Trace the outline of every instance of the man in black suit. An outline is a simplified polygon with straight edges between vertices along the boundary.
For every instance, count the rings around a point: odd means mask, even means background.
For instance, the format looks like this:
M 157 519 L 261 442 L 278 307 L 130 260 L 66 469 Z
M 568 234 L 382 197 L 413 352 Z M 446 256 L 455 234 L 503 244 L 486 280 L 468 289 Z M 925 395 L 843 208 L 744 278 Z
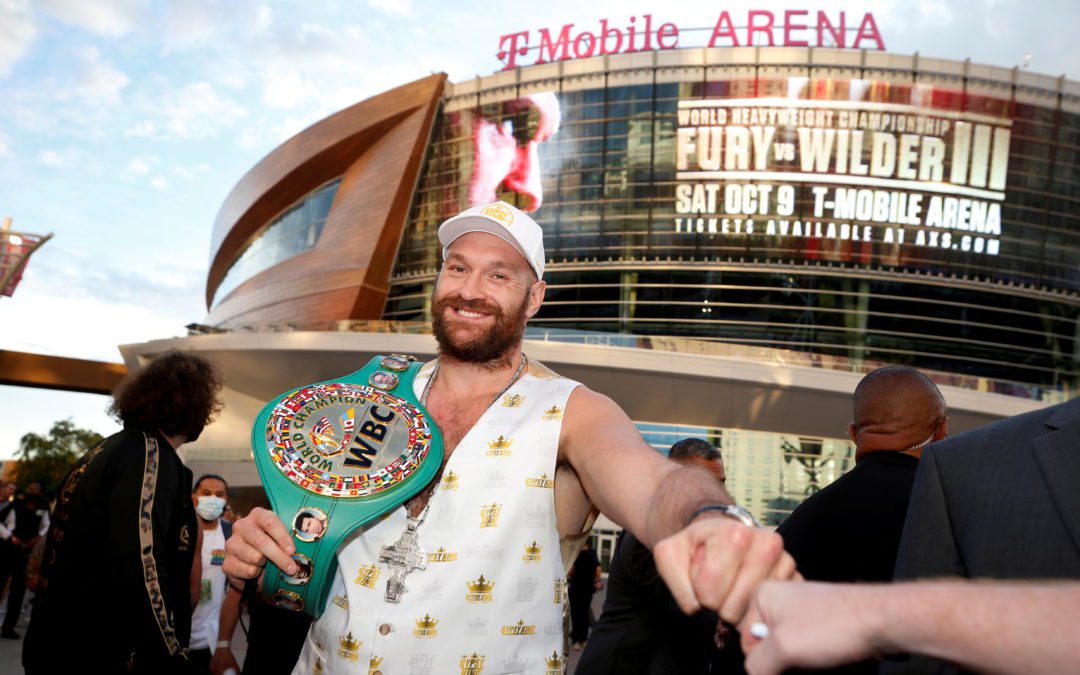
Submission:
M 927 449 L 918 471 L 896 565 L 896 580 L 947 576 L 1015 579 L 1080 578 L 1080 397 L 1066 403 L 1028 413 L 973 430 Z M 947 666 L 915 660 L 887 672 L 950 672 Z
M 916 369 L 891 364 L 871 372 L 860 381 L 853 396 L 853 420 L 848 432 L 856 447 L 856 467 L 805 501 L 778 528 L 788 552 L 794 557 L 799 571 L 808 581 L 891 581 L 907 507 L 923 447 L 946 436 L 948 423 L 945 400 L 934 383 Z

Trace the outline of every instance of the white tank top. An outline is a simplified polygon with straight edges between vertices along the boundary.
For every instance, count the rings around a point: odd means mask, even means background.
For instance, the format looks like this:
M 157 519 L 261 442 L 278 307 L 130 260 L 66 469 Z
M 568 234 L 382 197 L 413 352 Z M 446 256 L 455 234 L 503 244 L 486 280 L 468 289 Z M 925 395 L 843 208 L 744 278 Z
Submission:
M 563 378 L 531 359 L 522 377 L 485 412 L 452 453 L 418 534 L 420 547 L 428 556 L 427 568 L 413 570 L 405 576 L 406 591 L 399 604 L 383 600 L 389 568 L 379 560 L 380 547 L 395 543 L 408 525 L 404 506 L 352 535 L 338 551 L 339 570 L 324 615 L 313 624 L 294 673 L 410 675 L 491 675 L 498 674 L 561 675 L 566 663 L 564 635 L 566 561 L 563 557 L 555 516 L 554 480 L 563 413 L 569 396 L 578 383 Z M 431 376 L 432 364 L 427 364 L 414 381 L 418 397 Z
M 190 649 L 206 649 L 217 642 L 220 612 L 226 591 L 226 578 L 222 570 L 225 553 L 225 536 L 219 519 L 214 529 L 204 531 L 201 553 L 202 571 L 199 600 L 192 617 L 192 630 L 190 644 Z

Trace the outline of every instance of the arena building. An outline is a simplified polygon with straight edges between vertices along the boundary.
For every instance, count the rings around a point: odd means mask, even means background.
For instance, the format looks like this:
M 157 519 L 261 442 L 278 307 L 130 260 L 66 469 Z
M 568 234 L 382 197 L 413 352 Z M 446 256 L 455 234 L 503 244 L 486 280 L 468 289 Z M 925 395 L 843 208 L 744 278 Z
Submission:
M 438 223 L 471 205 L 501 198 L 531 213 L 545 231 L 547 300 L 527 332 L 526 353 L 618 400 L 658 450 L 693 434 L 722 447 L 733 494 L 767 522 L 777 524 L 799 501 L 853 466 L 853 449 L 845 437 L 851 392 L 863 373 L 887 362 L 923 368 L 943 387 L 955 432 L 1069 397 L 1077 380 L 1080 297 L 1080 83 L 1009 69 L 866 49 L 786 46 L 641 49 L 581 58 L 542 50 L 493 75 L 452 83 L 437 74 L 373 97 L 320 121 L 274 150 L 239 181 L 220 210 L 214 229 L 206 291 L 208 315 L 189 337 L 123 347 L 128 366 L 171 347 L 199 350 L 219 362 L 228 376 L 227 411 L 191 451 L 192 462 L 255 486 L 248 442 L 251 423 L 263 403 L 288 388 L 357 370 L 371 354 L 395 351 L 431 357 L 430 296 L 440 262 Z

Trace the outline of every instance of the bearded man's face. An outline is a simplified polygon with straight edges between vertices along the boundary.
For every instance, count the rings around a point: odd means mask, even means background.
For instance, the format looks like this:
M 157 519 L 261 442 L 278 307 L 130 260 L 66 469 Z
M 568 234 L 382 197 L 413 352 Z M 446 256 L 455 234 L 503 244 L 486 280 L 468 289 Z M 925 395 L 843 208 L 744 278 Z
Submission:
M 485 233 L 468 233 L 453 241 L 435 287 L 432 306 L 433 330 L 441 355 L 457 360 L 470 363 L 499 362 L 521 343 L 526 323 L 539 307 L 543 292 L 542 284 L 536 285 L 535 276 L 527 262 L 515 248 L 501 238 Z

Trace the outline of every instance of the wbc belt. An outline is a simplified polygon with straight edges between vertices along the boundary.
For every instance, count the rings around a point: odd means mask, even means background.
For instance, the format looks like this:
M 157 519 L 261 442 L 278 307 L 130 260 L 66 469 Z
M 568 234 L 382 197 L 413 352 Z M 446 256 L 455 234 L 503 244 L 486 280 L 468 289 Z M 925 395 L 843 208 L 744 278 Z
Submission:
M 396 355 L 374 357 L 363 369 L 342 378 L 301 387 L 279 396 L 262 409 L 252 429 L 252 447 L 259 474 L 274 510 L 290 530 L 297 550 L 293 557 L 300 570 L 290 577 L 269 562 L 266 567 L 262 588 L 277 606 L 304 612 L 318 618 L 323 611 L 337 568 L 337 550 L 347 535 L 412 498 L 436 476 L 443 459 L 443 444 L 440 432 L 414 395 L 412 383 L 421 366 L 412 356 Z

